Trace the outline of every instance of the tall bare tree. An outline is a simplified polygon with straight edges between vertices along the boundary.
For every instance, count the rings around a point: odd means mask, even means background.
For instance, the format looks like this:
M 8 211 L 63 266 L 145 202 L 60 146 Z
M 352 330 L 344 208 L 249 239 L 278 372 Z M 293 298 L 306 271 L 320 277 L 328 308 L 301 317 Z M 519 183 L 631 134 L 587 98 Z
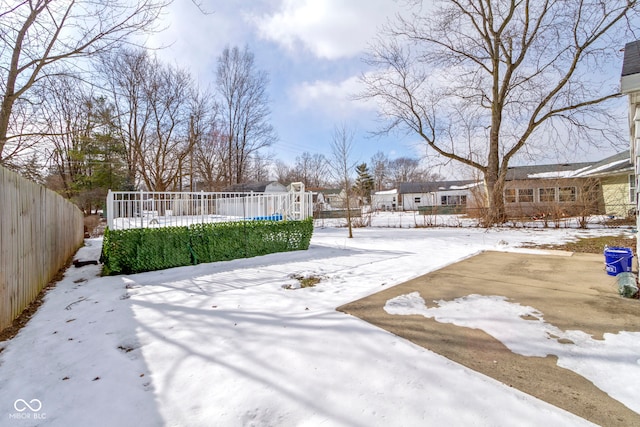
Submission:
M 211 94 L 207 91 L 202 91 L 196 87 L 192 92 L 190 104 L 190 114 L 189 137 L 193 145 L 189 158 L 190 191 L 202 190 L 209 191 L 219 191 L 225 184 L 222 161 L 224 144 L 225 139 L 221 132 L 218 114 L 218 107 L 215 103 Z
M 28 98 L 33 88 L 42 82 L 44 76 L 66 73 L 83 58 L 89 57 L 119 45 L 134 33 L 153 29 L 153 23 L 170 0 L 105 0 L 101 1 L 85 0 L 60 1 L 48 0 L 21 0 L 17 2 L 2 0 L 0 4 L 0 17 L 2 21 L 0 32 L 0 84 L 1 92 L 0 119 L 0 164 L 3 163 L 3 154 L 10 141 L 19 139 L 21 135 L 20 128 L 10 128 L 12 123 L 21 123 L 13 117 L 14 107 L 19 100 Z
M 235 184 L 243 182 L 246 178 L 249 157 L 260 149 L 270 146 L 276 139 L 275 131 L 269 121 L 270 116 L 269 99 L 266 91 L 268 83 L 267 73 L 256 68 L 254 56 L 246 46 L 242 51 L 237 47 L 230 48 L 226 47 L 218 60 L 217 75 L 217 87 L 220 97 L 220 116 L 224 126 L 224 131 L 227 141 L 224 161 L 226 165 L 228 184 Z
M 318 153 L 314 154 L 307 152 L 303 152 L 301 155 L 296 157 L 295 164 L 292 171 L 294 180 L 304 183 L 306 187 L 313 188 L 320 187 L 325 184 L 328 171 L 328 161 L 324 155 Z
M 387 165 L 387 172 L 389 181 L 393 186 L 397 186 L 401 183 L 406 182 L 415 182 L 436 181 L 441 178 L 437 174 L 429 173 L 425 168 L 421 166 L 419 159 L 408 157 L 400 157 L 393 160 L 390 160 Z
M 152 112 L 148 102 L 146 84 L 152 77 L 152 61 L 148 52 L 142 49 L 123 48 L 101 55 L 98 64 L 99 73 L 110 98 L 114 100 L 114 107 L 116 111 L 117 131 L 125 150 L 125 157 L 127 169 L 127 186 L 129 190 L 135 189 L 138 184 L 137 180 L 144 143 L 150 130 L 151 114 Z
M 354 131 L 348 128 L 347 125 L 343 124 L 335 127 L 331 143 L 332 158 L 330 162 L 331 171 L 334 177 L 340 184 L 345 193 L 345 203 L 348 232 L 348 237 L 353 238 L 350 204 L 353 185 L 353 178 L 352 176 L 355 165 L 352 158 Z
M 277 158 L 273 165 L 273 173 L 276 180 L 281 183 L 286 185 L 291 183 L 297 181 L 297 177 L 295 173 L 293 168 L 283 161 Z
M 163 65 L 154 58 L 151 63 L 152 72 L 149 79 L 145 83 L 145 95 L 150 112 L 148 132 L 144 140 L 138 157 L 140 162 L 138 171 L 147 189 L 154 191 L 182 190 L 186 162 L 195 142 L 190 136 L 191 128 L 190 107 L 191 77 L 186 71 L 169 65 Z
M 377 70 L 362 77 L 366 87 L 362 97 L 381 100 L 380 114 L 389 121 L 386 130 L 398 127 L 417 135 L 436 153 L 478 169 L 484 176 L 488 206 L 487 225 L 502 222 L 504 218 L 503 188 L 510 160 L 522 150 L 534 151 L 542 140 L 584 141 L 591 137 L 607 138 L 612 118 L 605 102 L 617 96 L 617 84 L 606 73 L 606 66 L 617 59 L 629 25 L 638 25 L 638 3 L 634 0 L 439 0 L 432 4 L 420 1 L 409 2 L 423 6 L 404 17 L 400 17 L 382 33 L 366 60 Z
M 378 151 L 372 156 L 371 160 L 372 170 L 374 182 L 374 191 L 379 191 L 383 190 L 386 186 L 388 182 L 389 176 L 389 161 L 388 157 L 384 152 Z
M 108 189 L 120 190 L 125 178 L 125 170 L 121 140 L 115 137 L 114 114 L 113 105 L 104 97 L 95 95 L 90 85 L 84 84 L 77 79 L 64 76 L 60 76 L 56 78 L 48 77 L 47 92 L 40 115 L 49 130 L 43 138 L 52 151 L 48 159 L 49 171 L 47 178 L 47 185 L 73 201 L 86 213 L 101 207 Z
M 249 157 L 249 166 L 247 172 L 247 176 L 249 181 L 258 182 L 264 182 L 270 180 L 270 168 L 273 158 L 273 154 L 261 154 L 261 152 L 256 152 Z
M 207 128 L 203 134 L 197 138 L 194 148 L 194 166 L 198 179 L 201 181 L 205 191 L 221 191 L 227 184 L 226 174 L 224 172 L 224 154 L 226 146 L 226 138 L 214 125 Z

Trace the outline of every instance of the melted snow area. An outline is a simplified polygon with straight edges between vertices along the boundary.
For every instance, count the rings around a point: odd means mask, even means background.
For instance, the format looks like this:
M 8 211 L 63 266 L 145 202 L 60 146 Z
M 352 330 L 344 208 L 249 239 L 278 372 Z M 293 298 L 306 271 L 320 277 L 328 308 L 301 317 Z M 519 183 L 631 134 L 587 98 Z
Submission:
M 513 352 L 525 356 L 538 357 L 557 356 L 559 366 L 573 371 L 591 381 L 598 387 L 636 412 L 640 412 L 640 403 L 637 386 L 640 382 L 640 333 L 622 332 L 618 334 L 604 334 L 604 340 L 596 340 L 582 331 L 572 330 L 564 331 L 544 321 L 543 314 L 531 307 L 508 301 L 504 296 L 492 296 L 470 295 L 450 301 L 435 301 L 437 307 L 429 308 L 417 291 L 387 300 L 384 308 L 387 313 L 395 315 L 422 315 L 442 323 L 448 323 L 463 327 L 481 329 L 501 342 Z M 611 354 L 615 354 L 615 360 L 611 360 Z

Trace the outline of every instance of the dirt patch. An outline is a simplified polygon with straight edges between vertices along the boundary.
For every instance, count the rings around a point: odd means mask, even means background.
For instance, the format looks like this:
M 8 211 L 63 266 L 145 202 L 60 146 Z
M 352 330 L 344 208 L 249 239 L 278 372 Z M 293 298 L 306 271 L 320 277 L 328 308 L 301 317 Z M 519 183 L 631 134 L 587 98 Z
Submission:
M 473 294 L 505 296 L 511 301 L 535 308 L 542 313 L 546 322 L 564 330 L 580 330 L 602 340 L 603 334 L 624 331 L 640 331 L 638 316 L 640 306 L 638 301 L 621 298 L 617 293 L 616 278 L 605 275 L 603 255 L 579 254 L 537 255 L 510 253 L 487 252 L 338 308 L 450 359 L 597 424 L 605 426 L 640 425 L 640 415 L 609 396 L 585 378 L 571 371 L 557 366 L 555 357 L 528 357 L 515 354 L 499 341 L 481 330 L 466 328 L 440 322 L 418 315 L 390 315 L 383 308 L 387 300 L 417 291 L 429 306 L 439 300 L 452 300 Z
M 637 242 L 636 238 L 622 234 L 617 236 L 606 236 L 587 238 L 581 238 L 574 242 L 570 242 L 561 244 L 554 244 L 540 245 L 536 244 L 530 245 L 523 246 L 542 249 L 547 249 L 562 250 L 572 252 L 585 253 L 602 254 L 604 250 L 605 246 L 614 247 L 627 247 L 632 248 L 635 256 L 635 250 Z

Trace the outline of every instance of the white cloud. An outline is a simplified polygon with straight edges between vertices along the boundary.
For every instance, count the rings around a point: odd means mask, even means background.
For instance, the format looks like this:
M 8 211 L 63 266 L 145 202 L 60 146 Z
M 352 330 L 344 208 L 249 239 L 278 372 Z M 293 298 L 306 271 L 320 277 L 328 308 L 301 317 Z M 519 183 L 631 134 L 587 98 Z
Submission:
M 253 17 L 261 37 L 278 43 L 292 51 L 301 45 L 318 57 L 331 60 L 358 55 L 374 37 L 379 27 L 383 24 L 399 10 L 398 3 L 387 0 L 283 0 L 280 10 L 275 13 Z
M 353 96 L 362 91 L 362 84 L 357 76 L 353 76 L 349 78 L 338 82 L 326 80 L 319 80 L 312 82 L 305 82 L 295 86 L 290 90 L 289 95 L 295 105 L 301 110 L 315 110 L 333 118 L 340 118 L 351 117 L 361 112 L 370 112 L 375 111 L 375 103 L 358 100 L 354 100 Z

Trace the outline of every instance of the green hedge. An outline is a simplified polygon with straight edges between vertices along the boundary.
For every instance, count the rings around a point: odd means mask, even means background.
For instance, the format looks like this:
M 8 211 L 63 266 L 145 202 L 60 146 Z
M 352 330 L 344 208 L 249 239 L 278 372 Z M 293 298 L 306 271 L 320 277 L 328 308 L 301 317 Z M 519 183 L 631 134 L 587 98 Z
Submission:
M 115 230 L 105 229 L 101 259 L 104 265 L 103 275 L 126 274 L 157 270 L 181 266 L 251 257 L 279 252 L 308 249 L 313 229 L 313 220 L 310 218 L 303 221 L 249 221 L 226 223 L 197 224 L 186 227 L 175 227 Z

